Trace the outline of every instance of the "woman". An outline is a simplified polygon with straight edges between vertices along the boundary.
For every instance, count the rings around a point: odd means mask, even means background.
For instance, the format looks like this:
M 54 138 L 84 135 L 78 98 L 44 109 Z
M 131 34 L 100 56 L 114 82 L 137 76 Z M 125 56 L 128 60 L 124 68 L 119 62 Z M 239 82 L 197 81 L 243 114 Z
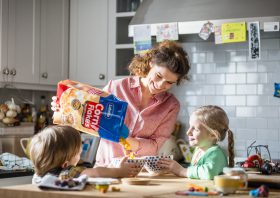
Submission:
M 110 81 L 104 90 L 127 102 L 128 106 L 125 121 L 126 125 L 130 131 L 129 136 L 126 140 L 131 144 L 131 149 L 137 156 L 156 155 L 163 144 L 170 136 L 174 129 L 180 106 L 178 101 L 172 94 L 167 92 L 175 84 L 179 85 L 183 79 L 187 79 L 187 75 L 190 67 L 186 52 L 175 41 L 164 41 L 150 50 L 145 55 L 136 55 L 133 59 L 129 66 L 129 70 L 133 76 L 118 80 Z M 125 156 L 125 152 L 120 144 L 101 139 L 97 154 L 96 161 L 96 166 L 108 166 L 113 158 Z
M 129 66 L 129 70 L 133 76 L 118 80 L 111 80 L 104 88 L 104 90 L 127 102 L 128 106 L 125 119 L 125 123 L 129 130 L 129 137 L 126 139 L 130 145 L 132 150 L 137 157 L 148 155 L 156 155 L 163 144 L 170 136 L 174 129 L 180 106 L 179 102 L 172 94 L 167 92 L 175 84 L 179 85 L 182 80 L 187 78 L 190 67 L 186 52 L 175 41 L 164 41 L 147 52 L 143 55 L 136 55 L 133 59 Z M 121 144 L 101 139 L 96 158 L 96 166 L 106 166 L 110 165 L 112 159 L 116 157 L 123 157 L 126 153 Z M 52 104 L 52 109 L 57 112 L 56 99 L 54 96 Z

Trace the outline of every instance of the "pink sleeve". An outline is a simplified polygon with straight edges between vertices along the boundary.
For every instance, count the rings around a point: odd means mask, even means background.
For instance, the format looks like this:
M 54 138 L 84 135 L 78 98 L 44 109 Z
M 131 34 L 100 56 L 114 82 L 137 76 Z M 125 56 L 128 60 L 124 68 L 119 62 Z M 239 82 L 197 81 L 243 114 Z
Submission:
M 174 130 L 176 121 L 177 121 L 177 116 L 180 109 L 180 104 L 176 103 L 172 108 L 166 117 L 162 120 L 161 119 L 161 123 L 159 126 L 153 134 L 153 135 L 148 138 L 136 138 L 139 142 L 139 148 L 136 154 L 140 156 L 151 155 L 157 155 L 159 150 L 163 144 L 171 135 L 171 134 Z

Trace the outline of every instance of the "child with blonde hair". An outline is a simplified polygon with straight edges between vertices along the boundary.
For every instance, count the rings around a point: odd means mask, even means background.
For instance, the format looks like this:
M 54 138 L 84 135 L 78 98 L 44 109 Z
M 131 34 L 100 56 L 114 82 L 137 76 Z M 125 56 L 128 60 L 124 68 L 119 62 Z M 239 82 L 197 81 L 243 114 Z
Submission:
M 54 125 L 45 128 L 39 133 L 34 136 L 31 141 L 30 146 L 30 157 L 33 164 L 35 168 L 35 173 L 32 180 L 32 184 L 40 184 L 42 177 L 47 174 L 52 174 L 61 178 L 74 178 L 78 177 L 83 174 L 92 177 L 132 177 L 137 175 L 140 170 L 140 168 L 132 164 L 125 163 L 126 159 L 127 158 L 123 158 L 120 164 L 119 168 L 108 168 L 102 167 L 88 168 L 76 166 L 79 161 L 82 148 L 82 143 L 80 133 L 75 129 L 69 126 L 64 126 Z
M 213 179 L 217 175 L 221 174 L 224 167 L 228 166 L 233 167 L 234 165 L 234 143 L 233 134 L 229 127 L 229 120 L 225 111 L 221 107 L 209 105 L 200 107 L 191 114 L 189 124 L 190 126 L 186 134 L 188 135 L 189 141 L 190 146 L 196 147 L 191 163 L 191 164 L 188 168 L 184 168 L 177 162 L 173 160 L 167 159 L 163 159 L 158 162 L 160 166 L 167 169 L 171 172 L 178 176 L 191 178 L 198 179 Z M 228 135 L 228 146 L 229 162 L 228 164 L 227 156 L 219 145 L 216 143 L 225 139 L 226 135 Z

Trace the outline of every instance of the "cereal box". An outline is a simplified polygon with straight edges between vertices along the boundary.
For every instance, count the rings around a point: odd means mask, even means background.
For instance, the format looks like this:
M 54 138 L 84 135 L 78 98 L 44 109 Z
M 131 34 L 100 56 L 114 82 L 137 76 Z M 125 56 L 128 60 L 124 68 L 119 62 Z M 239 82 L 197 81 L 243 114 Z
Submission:
M 54 124 L 69 125 L 80 131 L 109 140 L 116 142 L 119 142 L 120 138 L 127 138 L 128 134 L 128 130 L 124 123 L 125 116 L 127 107 L 127 103 L 119 99 L 115 96 L 97 88 L 78 82 L 70 80 L 63 80 L 58 83 L 57 90 L 57 102 L 60 108 L 58 112 L 54 112 L 53 119 Z

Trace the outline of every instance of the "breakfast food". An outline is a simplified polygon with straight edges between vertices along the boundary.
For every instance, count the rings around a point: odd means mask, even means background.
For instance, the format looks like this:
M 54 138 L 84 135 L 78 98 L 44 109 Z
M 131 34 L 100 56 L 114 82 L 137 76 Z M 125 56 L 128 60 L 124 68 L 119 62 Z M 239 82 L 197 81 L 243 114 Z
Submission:
M 61 109 L 57 112 L 54 112 L 53 119 L 55 124 L 69 125 L 78 130 L 92 135 L 99 136 L 108 140 L 119 142 L 120 138 L 127 138 L 128 134 L 128 130 L 124 123 L 125 116 L 127 107 L 127 103 L 119 99 L 113 95 L 105 92 L 97 88 L 81 83 L 69 80 L 59 81 L 57 88 L 57 102 Z
M 128 153 L 127 157 L 130 159 L 134 159 L 135 157 L 135 156 L 134 152 L 132 152 L 130 144 L 123 138 L 120 138 L 119 143 L 120 141 L 120 143 L 123 147 Z

